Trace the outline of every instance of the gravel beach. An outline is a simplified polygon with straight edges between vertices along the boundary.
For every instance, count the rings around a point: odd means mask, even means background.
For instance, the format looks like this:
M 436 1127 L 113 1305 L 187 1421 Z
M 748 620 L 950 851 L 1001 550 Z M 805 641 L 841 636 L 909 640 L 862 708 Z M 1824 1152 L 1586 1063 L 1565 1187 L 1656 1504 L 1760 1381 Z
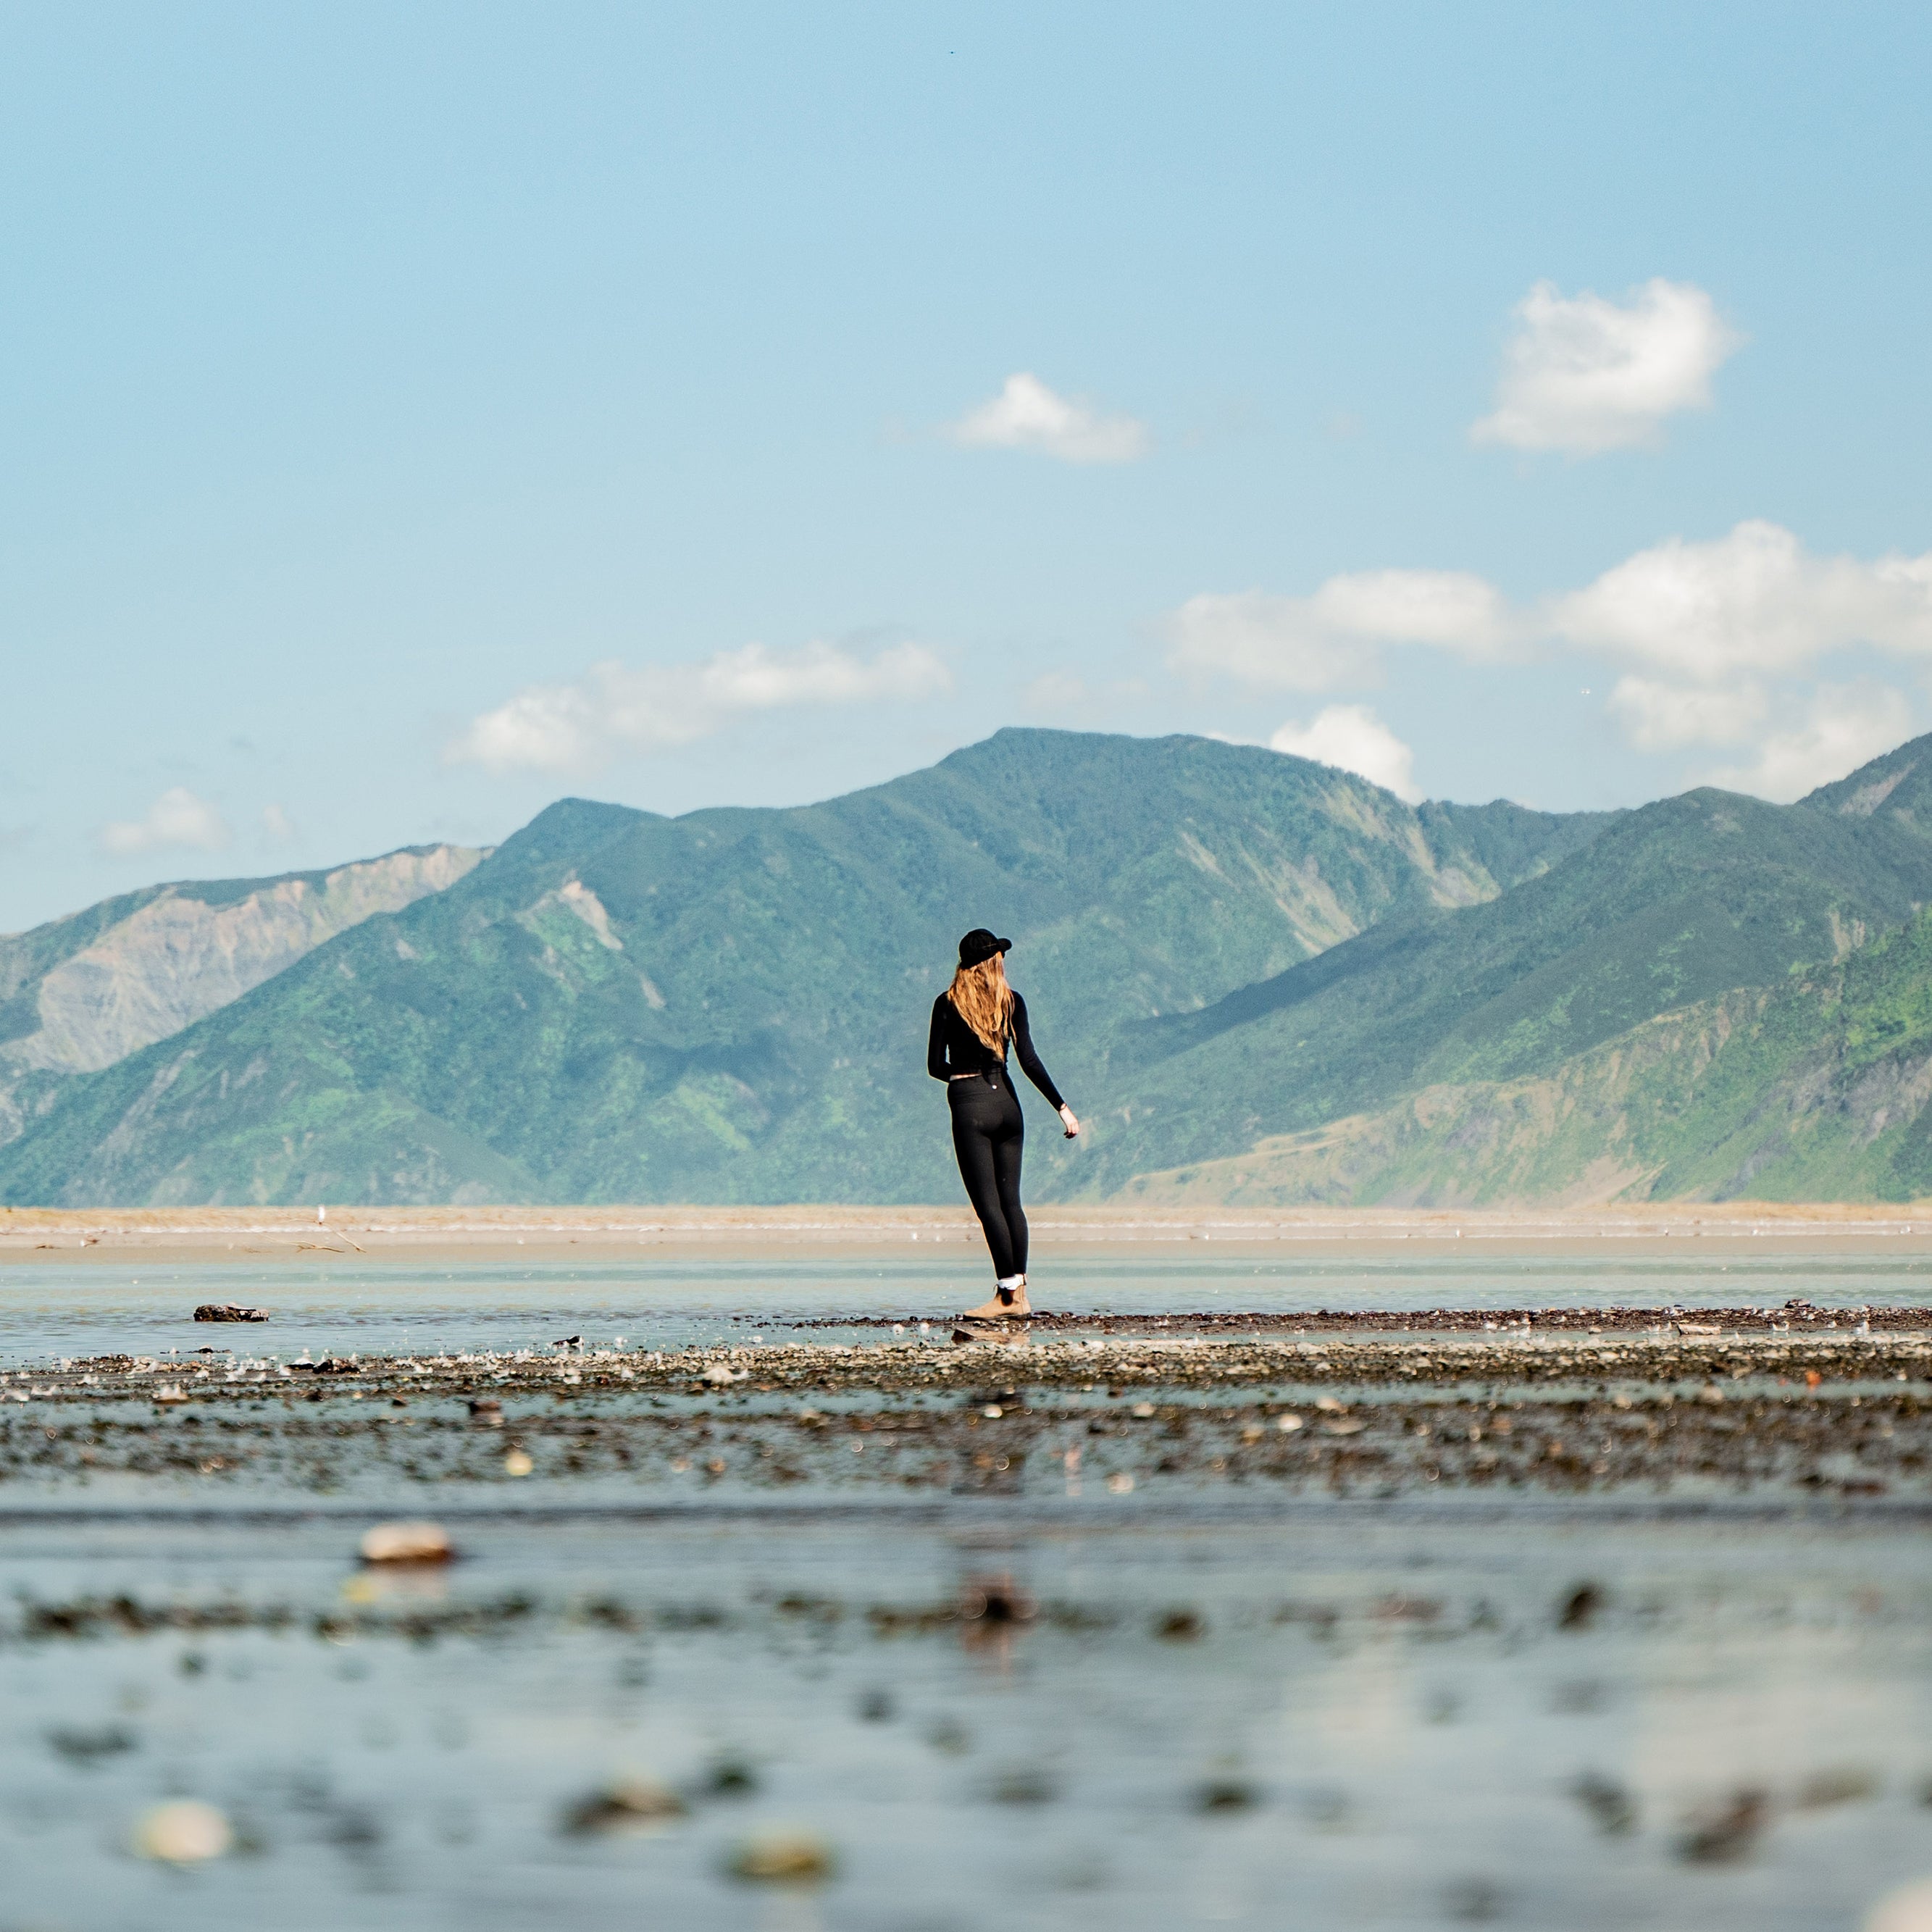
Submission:
M 1661 1310 L 1558 1310 L 1499 1321 L 1496 1311 L 1460 1311 L 1434 1329 L 1426 1316 L 1330 1313 L 1297 1334 L 1228 1332 L 1280 1324 L 1239 1316 L 957 1330 L 950 1324 L 891 1324 L 870 1344 L 777 1338 L 668 1352 L 641 1346 L 278 1360 L 244 1336 L 170 1356 L 73 1358 L 0 1376 L 0 1480 L 23 1484 L 161 1474 L 350 1493 L 370 1484 L 495 1485 L 540 1478 L 664 1496 L 709 1488 L 1066 1493 L 1241 1485 L 1372 1493 L 1496 1486 L 1580 1492 L 1707 1490 L 1919 1499 L 1932 1490 L 1932 1330 L 1922 1310 L 1870 1307 L 1856 1311 L 1724 1312 L 1701 1322 Z

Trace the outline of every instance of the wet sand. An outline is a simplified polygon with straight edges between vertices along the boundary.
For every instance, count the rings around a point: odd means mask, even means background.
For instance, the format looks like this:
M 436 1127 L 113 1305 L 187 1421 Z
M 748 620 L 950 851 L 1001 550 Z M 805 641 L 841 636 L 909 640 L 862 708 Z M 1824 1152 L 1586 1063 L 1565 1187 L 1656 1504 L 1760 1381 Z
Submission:
M 872 1252 L 900 1243 L 980 1245 L 978 1227 L 963 1206 L 849 1207 L 328 1208 L 320 1224 L 314 1209 L 253 1208 L 118 1210 L 0 1209 L 0 1260 L 118 1262 L 149 1254 L 205 1262 L 250 1257 L 283 1262 L 391 1256 L 484 1265 L 523 1261 L 551 1264 L 669 1249 L 760 1254 L 778 1250 Z M 1763 1252 L 1932 1255 L 1932 1206 L 1733 1202 L 1664 1204 L 1571 1210 L 1456 1209 L 1152 1210 L 1118 1204 L 1032 1204 L 1028 1216 L 1035 1240 L 1045 1250 L 1198 1243 L 1252 1244 L 1256 1250 L 1370 1257 L 1472 1252 L 1577 1256 L 1610 1244 L 1618 1253 L 1682 1254 L 1685 1242 Z

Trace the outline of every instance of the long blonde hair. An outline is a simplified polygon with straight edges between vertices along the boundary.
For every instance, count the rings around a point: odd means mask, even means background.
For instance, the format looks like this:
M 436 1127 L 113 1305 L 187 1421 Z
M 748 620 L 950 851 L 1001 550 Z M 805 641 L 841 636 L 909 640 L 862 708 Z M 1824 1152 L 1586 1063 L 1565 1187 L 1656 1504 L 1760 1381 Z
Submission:
M 992 1052 L 1003 1057 L 1011 1028 L 1013 993 L 1004 975 L 1002 956 L 996 952 L 974 966 L 958 968 L 948 990 L 948 997 L 976 1036 Z

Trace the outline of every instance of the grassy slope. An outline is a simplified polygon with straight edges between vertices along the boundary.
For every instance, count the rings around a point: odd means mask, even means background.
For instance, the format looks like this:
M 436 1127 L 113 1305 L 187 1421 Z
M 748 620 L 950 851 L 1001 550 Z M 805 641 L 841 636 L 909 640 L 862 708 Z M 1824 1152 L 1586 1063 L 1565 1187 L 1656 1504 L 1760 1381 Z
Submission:
M 1599 828 L 1504 806 L 1413 812 L 1360 779 L 1262 751 L 1210 743 L 1010 731 L 894 784 L 795 812 L 713 811 L 676 820 L 573 800 L 553 808 L 447 892 L 357 928 L 190 1030 L 82 1082 L 0 1161 L 4 1198 L 11 1202 L 515 1199 L 948 1198 L 956 1186 L 922 1064 L 925 1015 L 962 925 L 986 922 L 1021 939 L 1014 976 L 1034 998 L 1052 1064 L 1072 1091 L 1095 1077 L 1114 1016 L 1195 1010 L 1370 924 L 1482 900 L 1506 879 L 1534 871 Z
M 1736 989 L 1648 1020 L 1532 1078 L 1430 1084 L 1388 1108 L 1268 1141 L 1246 1154 L 1139 1178 L 1130 1190 L 1142 1198 L 1286 1204 L 1344 1201 L 1421 1204 L 1556 1203 L 1626 1198 L 1915 1200 L 1932 1190 L 1932 912 L 1838 962 L 1789 976 L 1781 986 Z
M 1780 987 L 1799 970 L 1908 920 L 1932 895 L 1932 844 L 1902 824 L 1819 806 L 1780 808 L 1707 790 L 1629 814 L 1580 852 L 1490 904 L 1447 916 L 1386 922 L 1358 939 L 1197 1013 L 1144 1027 L 1119 1044 L 1116 1084 L 1132 1089 L 1132 1119 L 1119 1122 L 1096 1148 L 1090 1190 L 1124 1186 L 1136 1173 L 1170 1169 L 1387 1106 L 1420 1088 L 1543 1076 L 1648 1019 L 1739 987 Z

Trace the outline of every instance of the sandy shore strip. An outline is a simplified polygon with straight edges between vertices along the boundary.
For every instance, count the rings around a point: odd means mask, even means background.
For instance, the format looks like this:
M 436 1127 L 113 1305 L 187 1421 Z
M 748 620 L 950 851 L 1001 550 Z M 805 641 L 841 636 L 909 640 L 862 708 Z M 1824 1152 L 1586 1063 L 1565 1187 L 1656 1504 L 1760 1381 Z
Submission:
M 980 1231 L 963 1206 L 366 1207 L 327 1205 L 320 1221 L 316 1207 L 108 1209 L 0 1208 L 0 1260 L 106 1259 L 161 1252 L 185 1259 L 457 1257 L 469 1261 L 583 1259 L 585 1248 L 607 1256 L 653 1250 L 874 1250 L 894 1244 L 979 1244 Z M 1042 1204 L 1028 1210 L 1034 1239 L 1043 1246 L 1215 1242 L 1310 1253 L 1451 1254 L 1472 1250 L 1566 1256 L 1613 1244 L 1615 1252 L 1681 1253 L 1685 1241 L 1754 1244 L 1759 1252 L 1932 1253 L 1932 1204 L 1679 1203 L 1554 1209 L 1357 1208 L 1160 1210 L 1126 1205 Z

